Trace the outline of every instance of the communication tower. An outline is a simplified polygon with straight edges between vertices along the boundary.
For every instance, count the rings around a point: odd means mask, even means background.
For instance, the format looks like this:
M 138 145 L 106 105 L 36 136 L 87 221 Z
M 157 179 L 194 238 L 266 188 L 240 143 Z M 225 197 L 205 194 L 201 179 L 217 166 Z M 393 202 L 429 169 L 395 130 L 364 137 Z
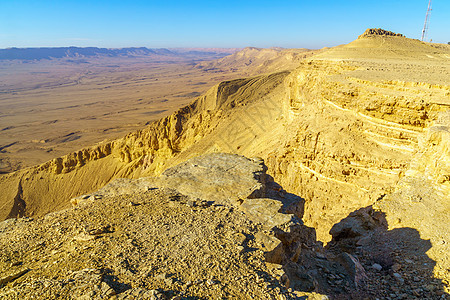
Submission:
M 423 26 L 421 41 L 424 41 L 426 38 L 427 33 L 429 25 L 429 21 L 432 9 L 432 2 L 433 1 L 429 0 L 428 8 L 427 11 L 424 24 L 424 28 Z

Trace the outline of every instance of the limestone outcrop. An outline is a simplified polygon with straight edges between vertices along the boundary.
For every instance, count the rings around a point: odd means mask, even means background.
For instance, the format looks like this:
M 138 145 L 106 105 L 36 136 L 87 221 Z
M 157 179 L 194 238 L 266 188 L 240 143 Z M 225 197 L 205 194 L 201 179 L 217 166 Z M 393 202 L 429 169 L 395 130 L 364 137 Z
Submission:
M 374 35 L 387 36 L 396 36 L 403 37 L 403 35 L 399 33 L 395 33 L 391 31 L 389 31 L 379 28 L 368 28 L 363 34 L 358 37 L 360 38 Z

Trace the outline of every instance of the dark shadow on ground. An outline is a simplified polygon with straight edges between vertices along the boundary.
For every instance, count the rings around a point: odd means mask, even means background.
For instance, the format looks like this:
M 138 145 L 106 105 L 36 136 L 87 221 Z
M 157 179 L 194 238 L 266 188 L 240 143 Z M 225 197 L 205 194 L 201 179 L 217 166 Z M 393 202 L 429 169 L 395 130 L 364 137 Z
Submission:
M 334 226 L 330 232 L 333 236 L 333 241 L 326 246 L 328 252 L 346 252 L 358 258 L 365 270 L 366 277 L 366 284 L 361 288 L 361 292 L 365 292 L 370 298 L 417 299 L 447 299 L 450 295 L 444 292 L 444 283 L 439 279 L 434 277 L 433 272 L 436 262 L 427 256 L 426 252 L 431 248 L 431 241 L 420 239 L 420 234 L 416 229 L 407 227 L 388 230 L 388 226 L 384 212 L 374 211 L 370 206 L 354 212 Z
M 282 207 L 280 213 L 293 214 L 301 220 L 303 216 L 304 212 L 305 199 L 295 194 L 287 192 L 283 189 L 281 185 L 275 182 L 273 177 L 265 173 L 265 185 L 266 183 L 265 193 L 264 197 L 266 198 L 280 201 L 282 203 Z
M 283 243 L 283 253 L 281 259 L 285 273 L 282 279 L 285 286 L 303 292 L 316 292 L 327 295 L 332 299 L 448 299 L 450 295 L 445 292 L 442 280 L 434 277 L 433 272 L 436 262 L 429 258 L 426 253 L 431 247 L 430 241 L 421 239 L 418 230 L 411 228 L 398 228 L 388 231 L 388 225 L 384 213 L 375 210 L 370 206 L 358 210 L 350 214 L 340 222 L 334 225 L 330 232 L 333 237 L 332 241 L 325 247 L 315 240 L 315 230 L 301 224 L 291 227 L 288 233 L 275 230 L 276 235 Z M 270 253 L 266 257 L 273 260 Z M 275 257 L 280 260 L 280 255 Z

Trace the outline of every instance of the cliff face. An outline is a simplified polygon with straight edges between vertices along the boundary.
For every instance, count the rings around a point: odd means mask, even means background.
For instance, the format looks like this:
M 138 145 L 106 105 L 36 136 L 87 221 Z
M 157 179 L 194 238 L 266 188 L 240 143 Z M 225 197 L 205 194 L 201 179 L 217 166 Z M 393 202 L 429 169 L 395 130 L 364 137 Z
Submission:
M 450 72 L 444 50 L 398 36 L 376 36 L 389 41 L 383 42 L 373 37 L 362 37 L 346 46 L 326 51 L 300 64 L 297 70 L 220 83 L 186 107 L 140 131 L 128 134 L 124 138 L 78 151 L 38 166 L 0 177 L 2 207 L 0 218 L 40 215 L 69 206 L 69 198 L 95 190 L 117 177 L 134 178 L 161 173 L 165 169 L 194 156 L 210 152 L 228 152 L 265 158 L 269 168 L 268 172 L 285 187 L 306 198 L 305 221 L 316 228 L 321 224 L 318 234 L 323 241 L 329 239 L 328 232 L 332 225 L 357 208 L 372 204 L 378 199 L 392 190 L 408 169 L 413 156 L 418 150 L 418 139 L 428 132 L 428 128 L 438 117 L 439 112 L 447 110 L 450 103 L 450 89 L 441 78 Z M 373 53 L 384 53 L 384 59 L 373 58 Z M 400 49 L 395 55 L 389 56 L 393 49 Z M 352 60 L 345 58 L 350 54 L 355 55 Z M 391 80 L 393 72 L 398 80 Z M 402 52 L 407 45 L 408 53 Z
M 333 63 L 322 61 L 304 65 L 292 73 L 286 83 L 288 92 L 288 108 L 286 115 L 290 123 L 290 128 L 296 134 L 284 141 L 283 145 L 267 155 L 269 170 L 282 185 L 305 197 L 307 201 L 305 219 L 310 226 L 325 228 L 317 233 L 325 240 L 330 226 L 338 221 L 347 213 L 359 207 L 372 204 L 380 197 L 388 192 L 404 174 L 418 148 L 418 139 L 427 133 L 427 128 L 437 117 L 440 111 L 448 110 L 447 104 L 441 102 L 448 91 L 448 87 L 414 83 L 383 81 L 371 81 L 351 76 L 359 71 L 353 64 Z
M 315 228 L 318 239 L 327 242 L 331 240 L 330 229 L 349 214 L 364 207 L 375 206 L 383 212 L 390 228 L 410 226 L 432 241 L 431 257 L 439 262 L 435 272 L 445 272 L 449 265 L 448 259 L 440 259 L 450 238 L 446 229 L 449 223 L 449 160 L 448 109 L 450 105 L 450 89 L 447 79 L 450 75 L 449 52 L 445 47 L 439 48 L 403 37 L 377 36 L 363 37 L 348 45 L 331 49 L 301 63 L 296 70 L 220 83 L 186 107 L 140 131 L 131 133 L 121 139 L 84 149 L 35 167 L 0 176 L 0 220 L 21 216 L 38 216 L 70 206 L 69 199 L 98 189 L 115 178 L 135 178 L 160 174 L 166 169 L 199 155 L 214 152 L 225 152 L 263 158 L 268 168 L 267 173 L 285 189 L 305 199 L 303 219 L 305 225 Z
M 295 69 L 302 60 L 312 56 L 322 51 L 323 50 L 293 49 L 273 48 L 265 49 L 249 47 L 233 54 L 217 60 L 212 61 L 202 62 L 196 65 L 196 68 L 201 69 L 206 72 L 211 73 L 222 72 L 239 70 L 247 76 L 254 74 L 273 73 L 278 71 Z
M 450 224 L 450 115 L 448 111 L 439 115 L 435 122 L 420 137 L 417 151 L 414 155 L 404 176 L 400 179 L 393 192 L 388 194 L 377 202 L 375 208 L 386 212 L 387 220 L 392 228 L 410 227 L 418 229 L 422 239 L 429 240 L 433 246 L 427 254 L 436 261 L 437 266 L 435 270 L 436 275 L 445 278 L 448 274 L 448 268 L 450 264 L 450 257 L 444 254 L 450 252 L 448 225 Z
M 171 159 L 200 140 L 214 130 L 223 118 L 223 114 L 230 114 L 234 107 L 245 105 L 256 101 L 280 84 L 288 73 L 283 72 L 260 77 L 224 82 L 212 88 L 203 96 L 169 116 L 153 123 L 145 129 L 131 133 L 121 139 L 87 148 L 50 161 L 41 165 L 1 176 L 0 183 L 3 192 L 0 196 L 1 209 L 0 214 L 0 219 L 22 216 L 32 216 L 41 215 L 67 207 L 71 198 L 98 189 L 113 179 L 120 177 L 136 178 L 141 176 L 160 173 L 168 166 Z

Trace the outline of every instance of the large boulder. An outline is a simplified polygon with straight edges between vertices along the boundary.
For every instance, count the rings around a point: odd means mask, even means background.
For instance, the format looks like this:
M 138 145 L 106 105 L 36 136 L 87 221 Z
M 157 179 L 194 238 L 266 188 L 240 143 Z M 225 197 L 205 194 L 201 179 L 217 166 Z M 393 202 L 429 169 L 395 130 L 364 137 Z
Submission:
M 158 180 L 158 184 L 163 187 L 172 188 L 185 195 L 206 200 L 212 200 L 218 203 L 230 205 L 235 205 L 247 198 L 252 198 L 263 197 L 265 193 L 265 174 L 266 168 L 261 158 L 249 159 L 243 156 L 223 153 L 214 153 L 193 158 L 176 166 L 170 168 L 164 171 Z

